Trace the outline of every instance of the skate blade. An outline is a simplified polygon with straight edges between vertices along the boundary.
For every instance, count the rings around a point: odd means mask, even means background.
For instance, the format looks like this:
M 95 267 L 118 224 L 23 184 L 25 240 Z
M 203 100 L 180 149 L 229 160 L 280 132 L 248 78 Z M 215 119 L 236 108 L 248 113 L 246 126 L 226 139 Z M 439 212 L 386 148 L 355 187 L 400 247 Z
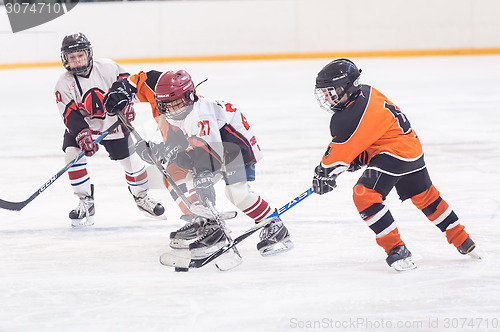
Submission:
M 185 256 L 181 255 L 176 255 L 169 252 L 166 252 L 160 256 L 160 262 L 162 265 L 174 267 L 185 268 L 189 268 L 190 263 L 191 259 L 189 252 Z
M 395 262 L 391 265 L 392 268 L 398 272 L 404 272 L 413 270 L 417 268 L 416 264 L 414 263 L 412 258 L 411 257 L 407 257 L 407 258 L 399 260 Z
M 181 239 L 171 239 L 169 246 L 174 249 L 189 249 L 189 244 L 195 241 L 196 239 L 189 240 Z
M 214 214 L 207 207 L 200 205 L 196 205 L 192 204 L 190 208 L 191 212 L 194 214 L 210 219 L 214 217 Z M 224 220 L 232 219 L 236 217 L 237 215 L 237 211 L 225 211 L 219 213 L 219 217 Z
M 466 254 L 473 259 L 478 260 L 482 260 L 482 258 L 474 251 L 472 251 Z
M 237 211 L 225 211 L 223 212 L 219 212 L 219 216 L 224 220 L 234 219 L 237 215 Z
M 237 255 L 233 250 L 230 250 L 215 260 L 215 264 L 217 268 L 221 271 L 227 271 L 232 269 L 238 266 L 242 263 L 242 259 L 241 256 Z
M 84 222 L 81 222 L 85 219 L 73 219 L 71 220 L 71 224 L 72 228 L 79 229 L 86 228 L 94 225 L 94 221 L 92 217 L 86 218 Z
M 265 257 L 272 256 L 285 252 L 292 250 L 294 247 L 294 245 L 292 241 L 288 239 L 287 241 L 281 242 L 276 243 L 271 246 L 268 246 L 260 249 L 260 254 Z

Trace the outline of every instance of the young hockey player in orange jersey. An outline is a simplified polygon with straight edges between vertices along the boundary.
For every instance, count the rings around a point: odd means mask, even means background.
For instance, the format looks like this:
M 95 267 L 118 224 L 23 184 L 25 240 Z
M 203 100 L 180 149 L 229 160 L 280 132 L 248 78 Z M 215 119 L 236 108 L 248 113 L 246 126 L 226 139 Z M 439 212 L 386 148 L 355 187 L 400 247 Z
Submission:
M 237 207 L 257 223 L 262 221 L 273 213 L 273 209 L 261 196 L 252 190 L 249 183 L 255 179 L 255 166 L 262 154 L 251 128 L 243 114 L 232 104 L 200 97 L 196 93 L 194 84 L 189 74 L 184 70 L 165 72 L 149 71 L 130 76 L 130 78 L 117 81 L 105 98 L 105 105 L 108 112 L 117 112 L 135 96 L 141 101 L 150 103 L 153 108 L 153 114 L 159 122 L 166 142 L 158 144 L 148 142 L 158 159 L 171 166 L 175 164 L 177 168 L 188 170 L 188 183 L 196 194 L 196 201 L 204 205 L 216 204 L 213 184 L 223 178 L 226 184 L 225 192 L 228 199 Z M 171 234 L 171 247 L 182 248 L 188 244 L 193 257 L 204 256 L 216 247 L 222 247 L 227 240 L 223 231 L 214 220 L 195 220 Z M 288 231 L 277 215 L 261 232 L 257 247 L 263 256 L 270 255 L 293 248 Z M 149 161 L 148 153 L 140 146 L 146 146 L 140 141 L 135 148 L 145 161 Z M 170 174 L 172 169 L 166 168 Z
M 345 59 L 337 59 L 325 66 L 317 75 L 315 89 L 316 96 L 321 107 L 332 114 L 330 125 L 332 139 L 321 162 L 315 169 L 313 180 L 313 190 L 320 195 L 335 189 L 337 176 L 344 171 L 354 171 L 368 165 L 353 189 L 353 200 L 361 217 L 376 235 L 376 241 L 386 252 L 388 265 L 399 271 L 417 268 L 409 251 L 402 240 L 390 211 L 383 203 L 390 191 L 395 188 L 401 200 L 411 199 L 412 203 L 435 225 L 444 233 L 449 243 L 454 245 L 462 255 L 468 254 L 475 258 L 480 258 L 474 251 L 475 244 L 461 225 L 456 215 L 431 182 L 426 166 L 420 141 L 405 115 L 400 111 L 398 107 L 377 90 L 369 85 L 360 85 L 358 81 L 361 72 L 352 61 Z
M 87 171 L 87 157 L 91 157 L 98 151 L 99 145 L 92 143 L 95 138 L 117 121 L 117 116 L 107 116 L 102 102 L 104 95 L 115 81 L 120 78 L 128 75 L 122 66 L 109 59 L 101 59 L 93 60 L 93 50 L 90 42 L 82 32 L 65 36 L 62 42 L 61 53 L 61 60 L 66 71 L 60 77 L 55 86 L 55 93 L 57 105 L 66 128 L 63 140 L 63 149 L 67 163 L 74 159 L 81 151 L 85 151 L 85 155 L 68 170 L 69 179 L 74 192 L 79 198 L 79 205 L 68 214 L 73 227 L 77 228 L 90 226 L 94 225 L 94 187 Z M 144 163 L 133 151 L 129 151 L 129 132 L 120 126 L 104 138 L 100 143 L 107 151 L 110 159 L 118 161 L 124 170 L 128 188 L 134 199 L 137 206 L 145 215 L 155 218 L 164 218 L 164 207 L 148 195 L 148 177 Z M 132 107 L 127 107 L 126 112 L 127 120 L 132 121 L 135 115 Z

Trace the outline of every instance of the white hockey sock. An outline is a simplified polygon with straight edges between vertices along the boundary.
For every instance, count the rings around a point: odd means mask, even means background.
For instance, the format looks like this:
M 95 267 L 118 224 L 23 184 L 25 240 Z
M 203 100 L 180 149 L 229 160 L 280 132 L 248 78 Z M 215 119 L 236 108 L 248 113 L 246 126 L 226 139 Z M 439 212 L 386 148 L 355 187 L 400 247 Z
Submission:
M 90 178 L 86 169 L 87 164 L 86 157 L 84 156 L 68 170 L 68 174 L 71 186 L 77 196 L 81 198 L 87 196 L 91 196 L 91 191 Z M 77 148 L 73 147 L 67 147 L 65 153 L 65 162 L 68 163 L 77 157 L 81 150 Z
M 258 194 L 251 190 L 249 183 L 245 181 L 234 184 L 227 185 L 225 189 L 225 193 L 228 199 L 243 212 L 251 218 L 257 223 L 261 221 L 271 214 L 272 210 L 268 203 L 264 200 Z
M 126 181 L 130 188 L 130 190 L 134 196 L 144 195 L 148 189 L 148 184 L 147 186 L 148 178 L 146 168 L 144 164 L 140 158 L 136 154 L 132 154 L 132 155 L 126 158 L 119 161 L 123 168 L 125 172 Z

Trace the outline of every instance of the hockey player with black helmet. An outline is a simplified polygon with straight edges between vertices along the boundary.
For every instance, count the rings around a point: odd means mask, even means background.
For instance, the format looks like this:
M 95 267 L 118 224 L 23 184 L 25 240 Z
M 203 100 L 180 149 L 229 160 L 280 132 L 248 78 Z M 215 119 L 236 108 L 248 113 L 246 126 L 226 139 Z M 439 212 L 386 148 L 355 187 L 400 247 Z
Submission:
M 401 238 L 395 222 L 389 210 L 383 203 L 390 191 L 395 188 L 401 200 L 411 199 L 412 203 L 446 236 L 448 242 L 454 245 L 461 254 L 468 254 L 474 258 L 480 258 L 474 250 L 476 245 L 469 236 L 455 213 L 442 197 L 431 181 L 424 159 L 422 147 L 419 139 L 407 118 L 394 103 L 373 87 L 359 83 L 361 70 L 349 59 L 337 59 L 325 66 L 317 75 L 315 89 L 316 96 L 321 108 L 332 114 L 330 128 L 332 139 L 320 163 L 315 169 L 313 179 L 313 190 L 320 195 L 332 191 L 336 186 L 336 178 L 344 171 L 354 171 L 367 166 L 353 189 L 353 200 L 361 217 L 376 235 L 376 241 L 387 253 L 386 263 L 398 271 L 410 270 L 416 268 L 410 252 Z
M 61 48 L 61 60 L 65 69 L 76 75 L 83 76 L 88 76 L 93 65 L 93 50 L 90 42 L 83 33 L 69 35 L 64 37 Z M 71 60 L 72 65 L 69 64 Z
M 336 111 L 342 110 L 349 102 L 354 100 L 360 94 L 360 88 L 358 80 L 360 76 L 361 70 L 356 67 L 353 62 L 347 59 L 340 59 L 335 61 L 334 61 L 320 71 L 316 79 L 316 88 L 315 93 L 321 107 L 328 112 L 333 114 Z
M 110 59 L 102 59 L 94 60 L 92 45 L 82 32 L 64 36 L 61 48 L 61 60 L 66 72 L 62 74 L 56 84 L 55 89 L 56 102 L 66 128 L 63 139 L 63 147 L 66 163 L 74 159 L 81 151 L 85 151 L 85 155 L 67 171 L 73 191 L 79 197 L 79 205 L 68 214 L 73 228 L 79 228 L 94 225 L 94 186 L 90 182 L 90 177 L 87 170 L 87 158 L 95 154 L 100 147 L 92 142 L 99 135 L 117 121 L 117 117 L 111 117 L 107 115 L 102 101 L 105 94 L 110 88 L 113 82 L 120 78 L 129 76 L 123 67 Z M 164 218 L 164 207 L 148 195 L 148 177 L 144 163 L 137 155 L 129 151 L 129 133 L 120 126 L 116 130 L 107 135 L 101 143 L 107 151 L 110 159 L 118 161 L 123 169 L 128 188 L 137 206 L 145 215 L 155 218 Z M 124 113 L 130 122 L 136 117 L 133 108 L 129 106 L 125 108 Z

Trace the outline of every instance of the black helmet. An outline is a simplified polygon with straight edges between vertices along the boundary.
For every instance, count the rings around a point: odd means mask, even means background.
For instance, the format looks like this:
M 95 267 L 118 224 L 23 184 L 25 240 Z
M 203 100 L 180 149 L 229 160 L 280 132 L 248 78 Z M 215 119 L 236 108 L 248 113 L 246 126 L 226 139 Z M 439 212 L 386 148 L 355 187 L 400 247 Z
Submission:
M 63 65 L 66 69 L 74 74 L 84 76 L 88 75 L 92 67 L 93 63 L 93 52 L 92 47 L 90 42 L 87 38 L 83 33 L 74 34 L 65 36 L 62 42 L 61 51 L 61 58 Z M 87 56 L 87 63 L 84 65 L 72 68 L 70 66 L 68 62 L 67 55 L 75 52 L 79 52 L 82 51 L 86 52 Z
M 316 79 L 315 90 L 316 96 L 321 107 L 331 113 L 343 109 L 348 102 L 356 97 L 360 89 L 358 78 L 360 77 L 361 69 L 358 69 L 354 63 L 347 59 L 337 59 L 325 66 L 318 74 Z M 347 97 L 346 101 L 341 102 L 339 101 L 346 95 Z

